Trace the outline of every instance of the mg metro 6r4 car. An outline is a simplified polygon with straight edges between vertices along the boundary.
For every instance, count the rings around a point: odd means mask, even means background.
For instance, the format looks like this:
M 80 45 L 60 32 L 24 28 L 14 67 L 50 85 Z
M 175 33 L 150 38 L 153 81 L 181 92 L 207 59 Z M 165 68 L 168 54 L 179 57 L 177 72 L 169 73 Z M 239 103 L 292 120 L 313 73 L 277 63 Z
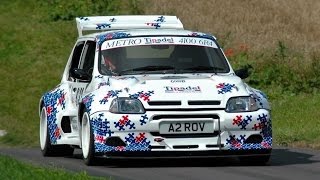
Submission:
M 40 125 L 40 146 L 44 156 L 61 155 L 71 155 L 75 147 L 82 148 L 84 162 L 89 165 L 95 163 L 95 157 L 130 157 L 149 156 L 153 157 L 218 156 L 238 156 L 241 161 L 265 164 L 269 159 L 272 147 L 272 135 L 270 111 L 270 106 L 264 93 L 249 86 L 243 80 L 248 74 L 233 70 L 214 36 L 204 33 L 185 30 L 180 20 L 174 16 L 99 16 L 76 18 L 79 36 L 71 53 L 62 76 L 61 83 L 41 97 L 39 105 Z M 95 31 L 90 33 L 83 35 L 84 31 Z

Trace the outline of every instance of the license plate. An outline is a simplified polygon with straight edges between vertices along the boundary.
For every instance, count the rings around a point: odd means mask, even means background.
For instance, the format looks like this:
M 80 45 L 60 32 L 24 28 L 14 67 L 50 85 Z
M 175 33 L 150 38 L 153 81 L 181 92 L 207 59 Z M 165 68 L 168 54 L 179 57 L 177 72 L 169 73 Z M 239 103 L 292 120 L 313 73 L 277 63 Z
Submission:
M 160 134 L 181 134 L 200 133 L 213 133 L 214 131 L 214 126 L 212 121 L 190 121 L 186 122 L 162 122 L 160 125 Z

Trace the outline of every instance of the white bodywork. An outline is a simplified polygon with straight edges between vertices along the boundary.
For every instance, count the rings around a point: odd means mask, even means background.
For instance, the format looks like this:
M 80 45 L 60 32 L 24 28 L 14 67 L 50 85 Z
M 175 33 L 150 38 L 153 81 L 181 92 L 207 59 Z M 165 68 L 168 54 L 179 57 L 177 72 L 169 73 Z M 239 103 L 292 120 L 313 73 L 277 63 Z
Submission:
M 99 17 L 77 18 L 77 24 L 80 37 L 76 43 L 74 49 L 69 58 L 60 84 L 41 98 L 40 105 L 45 107 L 47 111 L 47 121 L 51 144 L 67 144 L 81 147 L 80 135 L 82 108 L 87 108 L 94 136 L 95 153 L 162 151 L 170 152 L 177 151 L 198 151 L 223 150 L 227 151 L 242 150 L 267 150 L 272 148 L 272 137 L 270 107 L 265 95 L 260 91 L 250 87 L 241 80 L 234 72 L 227 61 L 230 71 L 223 73 L 165 73 L 121 75 L 121 76 L 104 75 L 99 72 L 99 45 L 101 50 L 138 45 L 146 45 L 154 43 L 164 45 L 170 44 L 204 46 L 221 50 L 214 37 L 206 34 L 184 30 L 181 22 L 176 17 L 156 16 L 141 16 L 137 17 L 131 16 Z M 96 43 L 91 82 L 81 82 L 77 79 L 70 78 L 70 70 L 73 65 L 73 55 L 78 44 L 84 42 L 84 50 L 88 41 Z M 123 114 L 111 113 L 109 110 L 112 100 L 121 97 L 127 97 L 140 100 L 145 110 L 143 114 Z M 247 112 L 236 112 L 230 113 L 226 112 L 227 101 L 233 97 L 250 97 L 254 99 L 258 107 L 256 110 Z M 126 145 L 108 145 L 107 140 L 112 137 L 120 138 Z M 82 36 L 82 30 L 97 30 L 98 27 L 109 31 Z M 247 139 L 256 135 L 262 138 L 259 142 L 252 142 Z M 183 40 L 187 38 L 193 38 L 193 42 Z M 84 55 L 85 50 L 82 51 L 79 63 Z M 125 31 L 111 30 L 114 29 L 126 29 Z M 107 25 L 102 25 L 105 20 L 108 20 Z

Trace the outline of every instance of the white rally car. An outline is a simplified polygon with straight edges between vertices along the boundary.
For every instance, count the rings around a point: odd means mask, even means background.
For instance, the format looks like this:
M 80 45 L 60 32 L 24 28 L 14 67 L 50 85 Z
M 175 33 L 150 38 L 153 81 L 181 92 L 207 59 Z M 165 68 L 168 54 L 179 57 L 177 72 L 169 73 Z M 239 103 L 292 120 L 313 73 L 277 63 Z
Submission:
M 40 146 L 44 156 L 63 155 L 72 155 L 74 148 L 81 148 L 86 165 L 94 164 L 96 157 L 162 157 L 237 156 L 241 161 L 264 164 L 269 160 L 272 148 L 272 133 L 270 111 L 270 106 L 264 93 L 247 85 L 241 80 L 249 76 L 245 69 L 233 70 L 214 36 L 204 33 L 185 30 L 180 20 L 175 16 L 97 16 L 76 18 L 79 36 L 70 55 L 62 77 L 61 83 L 41 97 L 39 105 L 40 125 Z M 91 31 L 84 36 L 85 31 Z

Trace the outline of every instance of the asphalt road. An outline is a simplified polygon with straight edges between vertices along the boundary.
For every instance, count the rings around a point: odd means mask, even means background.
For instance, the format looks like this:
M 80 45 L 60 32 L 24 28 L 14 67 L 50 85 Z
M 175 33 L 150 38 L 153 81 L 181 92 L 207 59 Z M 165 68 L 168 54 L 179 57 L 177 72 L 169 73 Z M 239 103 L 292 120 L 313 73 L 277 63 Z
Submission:
M 82 162 L 80 151 L 76 150 L 73 157 L 43 157 L 40 152 L 39 148 L 22 149 L 14 148 L 0 148 L 0 154 L 12 156 L 18 159 L 38 165 L 52 166 L 76 172 L 86 171 L 89 175 L 105 177 L 110 177 L 115 180 L 177 180 L 206 180 L 221 179 L 254 180 L 260 179 L 271 180 L 314 180 L 320 180 L 320 152 L 316 151 L 299 149 L 274 148 L 271 159 L 267 166 L 249 166 L 241 165 L 238 160 L 233 158 L 187 159 L 182 160 L 172 159 L 168 159 L 164 160 L 160 159 L 152 160 L 149 159 L 113 160 L 104 159 L 98 166 L 87 166 Z

